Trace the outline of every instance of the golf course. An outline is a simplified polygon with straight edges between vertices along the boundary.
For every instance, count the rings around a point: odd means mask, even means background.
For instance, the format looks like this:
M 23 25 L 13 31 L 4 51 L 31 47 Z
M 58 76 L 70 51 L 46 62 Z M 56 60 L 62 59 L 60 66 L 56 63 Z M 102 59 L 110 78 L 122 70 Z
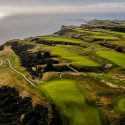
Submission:
M 54 101 L 54 102 L 59 110 L 62 117 L 63 118 L 66 125 L 98 125 L 102 125 L 101 122 L 99 114 L 97 108 L 93 106 L 91 106 L 87 104 L 84 95 L 79 90 L 76 85 L 76 83 L 75 81 L 67 80 L 54 80 L 40 85 L 38 87 L 41 91 L 45 92 L 46 96 L 51 99 L 50 100 Z M 65 118 L 68 118 L 68 121 L 65 120 Z M 91 119 L 91 120 L 88 119 L 92 118 Z
M 11 40 L 0 46 L 0 89 L 3 96 L 0 100 L 4 99 L 4 95 L 11 95 L 12 90 L 17 90 L 16 94 L 21 96 L 17 101 L 13 103 L 8 107 L 4 109 L 4 104 L 10 104 L 9 98 L 5 99 L 4 103 L 0 103 L 0 107 L 3 112 L 0 121 L 5 122 L 4 119 L 8 121 L 7 125 L 11 125 L 11 119 L 6 119 L 12 117 L 10 107 L 13 109 L 17 120 L 21 124 L 25 122 L 28 125 L 94 125 L 124 125 L 125 121 L 125 51 L 125 32 L 119 32 L 119 29 L 124 28 L 125 21 L 98 21 L 94 20 L 79 26 L 63 26 L 60 30 L 53 34 L 26 38 L 21 40 L 17 39 Z M 24 111 L 16 112 L 15 110 L 21 109 L 22 104 L 19 100 L 24 98 Z M 5 94 L 7 90 L 9 93 Z

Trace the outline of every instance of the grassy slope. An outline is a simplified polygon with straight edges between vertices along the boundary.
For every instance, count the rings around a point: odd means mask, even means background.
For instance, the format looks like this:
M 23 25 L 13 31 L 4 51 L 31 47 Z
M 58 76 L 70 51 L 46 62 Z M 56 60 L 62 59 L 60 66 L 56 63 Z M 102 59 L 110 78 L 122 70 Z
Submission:
M 116 110 L 125 114 L 125 95 L 121 95 L 123 96 L 119 96 L 114 102 Z
M 117 38 L 125 38 L 125 33 L 114 32 L 109 30 L 104 29 L 106 30 L 102 29 L 93 29 L 95 30 L 91 29 L 87 29 L 79 28 L 74 28 L 74 32 L 75 31 L 86 34 L 86 36 L 89 36 L 87 37 L 96 39 L 109 40 L 114 40 L 112 41 L 117 40 L 119 39 Z
M 0 52 L 0 56 L 4 56 L 8 58 L 11 62 L 11 64 L 12 64 L 14 68 L 23 73 L 28 77 L 30 77 L 29 73 L 27 72 L 25 68 L 20 65 L 20 59 L 19 58 L 14 52 L 11 48 L 11 46 L 5 46 L 3 51 Z
M 112 78 L 112 76 L 108 74 L 102 74 L 104 75 L 93 73 L 91 73 L 90 76 L 98 78 L 99 80 L 103 80 L 107 82 L 111 83 L 115 85 L 124 86 L 125 88 L 125 81 L 119 80 L 121 79 L 116 79 Z
M 81 94 L 73 81 L 69 81 L 65 80 L 63 81 L 52 81 L 46 84 L 42 84 L 39 86 L 41 90 L 45 92 L 47 96 L 53 100 L 59 109 L 62 115 L 68 117 L 70 121 L 70 125 L 101 125 L 98 113 L 95 107 L 90 106 L 85 103 L 85 100 L 83 95 Z M 87 56 L 78 55 L 77 50 L 71 51 L 69 51 L 66 46 L 65 48 L 63 45 L 53 47 L 51 46 L 44 45 L 46 50 L 47 46 L 49 51 L 50 49 L 52 53 L 52 54 L 60 56 L 60 59 L 68 60 L 67 63 L 72 63 L 76 65 L 85 66 L 96 66 L 100 65 L 89 58 L 92 52 L 94 53 L 97 50 L 104 50 L 102 51 L 97 51 L 96 53 L 99 57 L 98 59 L 103 57 L 105 61 L 107 59 L 111 61 L 111 63 L 115 63 L 123 68 L 125 68 L 125 64 L 123 60 L 125 59 L 125 55 L 124 54 L 113 51 L 106 51 L 110 49 L 99 46 L 96 41 L 94 43 L 90 43 L 84 42 L 80 40 L 67 38 L 63 36 L 53 35 L 50 36 L 44 36 L 39 38 L 41 38 L 49 41 L 53 41 L 54 44 L 59 43 L 74 43 L 84 45 L 88 48 L 85 48 L 82 46 L 85 51 L 85 49 L 89 52 Z M 35 100 L 40 99 L 42 100 L 40 93 L 39 92 L 37 96 L 37 90 L 30 88 L 29 84 L 25 83 L 27 82 L 21 78 L 14 73 L 9 70 L 6 65 L 2 65 L 0 69 L 0 75 L 1 83 L 5 84 L 9 84 L 20 88 L 20 89 L 24 95 L 27 95 L 27 92 L 30 96 L 34 96 Z M 99 42 L 103 41 L 113 43 L 119 45 L 124 46 L 124 42 L 123 38 L 125 38 L 125 33 L 115 32 L 109 30 L 99 29 L 86 29 L 76 28 L 75 31 L 79 33 L 83 33 L 83 38 L 86 37 L 86 38 L 103 39 Z M 11 60 L 12 64 L 17 64 L 14 67 L 29 77 L 28 73 L 24 68 L 20 66 L 20 61 L 18 57 L 11 52 L 9 48 L 7 48 L 5 53 L 1 55 L 4 55 Z M 125 86 L 123 81 L 117 80 L 113 78 L 109 75 L 102 75 L 92 74 L 93 77 L 96 77 L 101 80 L 105 80 L 106 82 L 110 82 L 114 84 Z M 119 111 L 125 112 L 125 102 L 124 95 L 122 98 L 118 98 L 118 102 L 116 106 L 116 107 L 120 109 Z M 121 40 L 121 42 L 118 42 L 118 39 Z M 42 45 L 41 49 L 45 48 Z M 96 91 L 97 88 L 93 90 Z M 72 47 L 76 47 L 75 45 Z M 22 83 L 24 84 L 20 84 L 20 82 Z M 36 95 L 33 94 L 36 93 Z M 64 45 L 67 46 L 69 45 Z M 38 97 L 37 99 L 35 98 Z
M 75 31 L 88 34 L 91 35 L 101 35 L 101 33 L 97 31 L 91 31 L 93 30 L 79 28 L 78 27 L 74 29 Z
M 45 92 L 47 96 L 53 100 L 59 109 L 63 117 L 67 116 L 69 120 L 69 124 L 67 125 L 101 125 L 101 123 L 97 109 L 94 107 L 87 105 L 85 102 L 84 96 L 80 93 L 79 89 L 76 87 L 75 82 L 67 80 L 57 80 L 55 81 L 51 81 L 47 83 L 43 84 L 42 83 L 39 87 L 40 90 Z M 91 117 L 91 121 L 90 119 Z
M 99 55 L 99 56 L 109 60 L 115 63 L 123 68 L 125 68 L 125 64 L 124 59 L 125 61 L 125 55 L 124 54 L 113 51 L 98 51 L 95 53 Z
M 19 89 L 20 95 L 24 97 L 28 96 L 32 97 L 34 105 L 35 104 L 39 102 L 44 103 L 46 104 L 45 99 L 41 94 L 40 92 L 39 92 L 34 88 L 30 85 L 28 85 L 30 84 L 23 79 L 25 78 L 23 78 L 19 75 L 14 72 L 15 71 L 10 70 L 9 66 L 8 68 L 8 63 L 7 65 L 5 61 L 4 63 L 1 67 L 0 65 L 0 86 L 5 85 L 7 85 L 11 87 L 17 87 L 15 88 Z
M 20 95 L 24 97 L 27 96 L 31 96 L 33 100 L 33 103 L 37 103 L 39 102 L 46 103 L 45 100 L 45 99 L 40 92 L 39 92 L 34 88 L 27 82 L 26 83 L 26 79 L 25 81 L 24 78 L 13 71 L 11 70 L 10 69 L 7 62 L 5 60 L 2 65 L 0 67 L 0 86 L 5 85 L 12 86 L 10 87 L 15 87 L 20 90 Z M 12 50 L 10 46 L 5 46 L 4 50 L 2 51 L 0 51 L 0 57 L 3 56 L 8 57 L 6 58 L 10 59 L 11 63 L 15 69 L 16 69 L 22 73 L 28 78 L 29 78 L 29 74 L 24 67 L 20 66 L 20 62 L 19 58 Z
M 98 39 L 107 40 L 117 40 L 117 38 L 112 36 L 103 36 L 105 35 L 102 36 L 98 35 L 100 36 L 97 35 L 95 36 L 90 36 L 90 38 Z
M 52 52 L 52 54 L 57 55 L 63 58 L 64 59 L 71 60 L 73 64 L 84 66 L 98 66 L 98 64 L 92 60 L 84 56 L 81 56 L 71 52 L 63 48 L 55 47 L 51 47 L 51 49 L 50 49 Z
M 59 37 L 55 36 L 43 36 L 42 38 L 45 40 L 57 42 L 62 42 L 73 43 L 77 43 L 75 44 L 79 43 L 80 44 L 84 42 L 80 40 L 70 39 L 72 38 L 65 38 L 61 37 L 57 36 Z

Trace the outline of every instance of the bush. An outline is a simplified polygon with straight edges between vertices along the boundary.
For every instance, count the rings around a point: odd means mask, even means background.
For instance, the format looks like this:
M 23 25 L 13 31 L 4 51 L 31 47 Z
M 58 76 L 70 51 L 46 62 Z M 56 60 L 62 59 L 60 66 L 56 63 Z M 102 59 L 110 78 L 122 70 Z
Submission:
M 48 108 L 42 105 L 36 105 L 33 109 L 32 100 L 30 97 L 27 97 L 23 98 L 19 96 L 19 91 L 14 88 L 11 88 L 7 86 L 2 86 L 0 89 L 0 124 L 5 125 L 49 125 L 50 119 L 49 118 L 49 112 Z M 56 110 L 54 106 L 52 106 L 53 114 L 52 112 L 53 118 L 51 120 L 52 121 L 55 123 L 61 123 L 60 121 L 61 121 L 60 117 Z M 54 125 L 56 124 L 52 124 L 50 125 Z M 58 124 L 60 125 L 62 124 Z M 22 117 L 23 116 L 25 117 Z

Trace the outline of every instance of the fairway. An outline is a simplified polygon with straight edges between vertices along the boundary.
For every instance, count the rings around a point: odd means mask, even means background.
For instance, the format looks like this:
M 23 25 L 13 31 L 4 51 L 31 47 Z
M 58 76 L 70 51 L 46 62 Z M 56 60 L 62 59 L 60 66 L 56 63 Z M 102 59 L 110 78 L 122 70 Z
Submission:
M 125 113 L 125 95 L 123 95 L 119 97 L 115 100 L 115 106 L 117 110 L 123 113 Z
M 85 102 L 85 101 L 84 97 L 76 86 L 74 81 L 66 80 L 54 80 L 56 81 L 51 81 L 47 83 L 42 84 L 38 86 L 41 91 L 45 92 L 45 93 L 49 99 L 50 98 L 54 101 L 60 112 L 61 116 L 66 117 L 67 117 L 69 121 L 68 125 L 101 125 L 101 123 L 99 115 L 97 109 L 95 107 L 87 105 Z M 64 117 L 64 122 L 66 122 Z
M 58 36 L 53 37 L 55 36 L 43 36 L 42 38 L 45 40 L 57 42 L 64 42 L 71 43 L 82 44 L 84 42 L 80 40 L 77 40 L 69 38 L 57 37 Z
M 124 68 L 125 68 L 125 60 L 124 62 L 125 58 L 125 55 L 121 53 L 113 51 L 97 51 L 96 54 L 99 55 L 99 56 L 109 60 Z
M 78 32 L 85 33 L 86 33 L 90 35 L 102 35 L 101 32 L 96 31 L 87 29 L 80 28 L 76 27 L 78 28 L 74 28 L 73 30 Z
M 72 61 L 72 64 L 76 65 L 85 66 L 99 66 L 97 65 L 99 64 L 94 61 L 84 56 L 77 55 L 74 51 L 74 53 L 67 50 L 63 48 L 57 47 L 51 47 L 50 49 L 52 53 L 52 54 L 57 55 L 64 59 L 66 59 Z
M 117 40 L 117 38 L 113 36 L 100 36 L 102 35 L 98 36 L 97 35 L 95 36 L 90 36 L 90 38 L 98 39 L 107 40 Z

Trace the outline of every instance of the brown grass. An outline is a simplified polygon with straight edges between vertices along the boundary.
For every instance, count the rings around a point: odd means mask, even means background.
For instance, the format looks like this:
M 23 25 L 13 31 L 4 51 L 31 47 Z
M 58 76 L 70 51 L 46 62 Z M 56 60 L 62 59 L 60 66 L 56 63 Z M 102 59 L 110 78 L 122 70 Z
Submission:
M 10 69 L 6 61 L 4 61 L 2 66 L 0 66 L 0 86 L 5 85 L 12 87 L 17 87 L 15 88 L 19 89 L 20 95 L 24 97 L 28 96 L 31 97 L 32 97 L 33 103 L 33 104 L 37 104 L 41 103 L 47 105 L 48 105 L 48 104 L 45 98 L 42 94 L 42 93 L 38 91 L 38 90 L 34 88 L 21 76 L 16 73 Z M 12 56 L 15 54 L 11 48 L 10 46 L 5 46 L 3 51 L 0 51 L 0 56 L 4 56 L 10 59 L 11 59 L 11 55 Z M 14 64 L 14 62 L 11 63 Z

